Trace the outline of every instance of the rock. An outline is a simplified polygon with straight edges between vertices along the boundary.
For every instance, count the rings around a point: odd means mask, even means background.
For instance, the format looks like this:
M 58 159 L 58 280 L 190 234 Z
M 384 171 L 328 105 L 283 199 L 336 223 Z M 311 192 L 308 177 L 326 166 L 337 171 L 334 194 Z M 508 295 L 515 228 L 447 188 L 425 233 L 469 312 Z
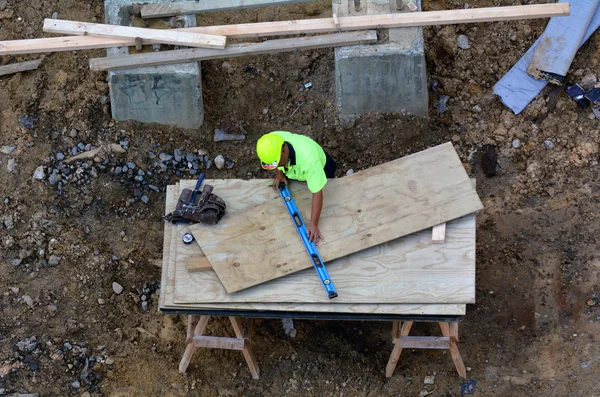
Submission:
M 14 171 L 16 163 L 16 160 L 13 158 L 12 158 L 8 160 L 7 165 L 7 169 L 9 173 L 12 173 Z
M 54 11 L 56 12 L 53 12 L 51 17 L 53 18 L 51 19 L 58 19 L 59 15 L 58 12 Z
M 547 150 L 548 148 L 549 150 L 554 148 L 555 146 L 555 144 L 550 140 L 548 139 L 544 141 L 544 144 Z
M 58 152 L 56 155 L 56 159 L 59 161 L 61 161 L 65 159 L 65 156 L 62 152 Z
M 23 116 L 19 118 L 19 122 L 21 125 L 27 129 L 31 129 L 30 130 L 34 128 L 34 121 L 32 117 L 28 116 Z
M 72 382 L 71 386 L 75 389 L 79 389 L 81 386 L 80 382 L 78 380 L 74 380 L 76 381 Z
M 12 264 L 14 267 L 18 267 L 22 262 L 22 259 L 18 258 L 17 259 L 13 259 Z
M 148 204 L 150 200 L 148 196 L 144 195 L 141 198 L 142 201 L 146 204 Z
M 353 169 L 349 169 L 346 173 L 347 176 L 354 174 L 354 170 Z
M 144 176 L 146 174 L 144 170 L 140 169 L 139 169 L 137 173 L 139 176 Z
M 204 156 L 208 155 L 209 151 L 205 149 L 202 149 L 198 150 L 198 155 L 200 156 Z
M 159 159 L 164 162 L 171 160 L 174 157 L 165 153 L 160 153 L 159 155 Z
M 426 376 L 424 379 L 424 384 L 431 385 L 435 384 L 435 375 L 431 375 L 433 376 Z
M 241 134 L 228 133 L 227 131 L 220 129 L 215 129 L 214 134 L 214 140 L 215 142 L 224 141 L 241 141 L 245 139 L 245 135 Z
M 470 48 L 468 37 L 465 35 L 459 35 L 457 38 L 458 47 L 465 50 Z
M 479 113 L 482 112 L 482 108 L 478 105 L 474 105 L 476 106 L 473 106 L 472 110 Z
M 1 153 L 9 155 L 13 153 L 13 151 L 17 148 L 14 146 L 2 146 L 0 149 L 0 151 Z
M 82 142 L 81 142 L 77 144 L 77 146 L 81 151 L 85 150 L 85 144 Z
M 34 303 L 32 299 L 32 298 L 27 295 L 23 295 L 22 298 L 23 301 L 30 307 L 32 307 Z
M 49 184 L 53 186 L 58 182 L 60 178 L 59 175 L 58 170 L 53 170 L 53 171 L 48 178 L 48 180 Z
M 212 161 L 209 159 L 210 160 L 206 160 L 205 164 L 205 168 L 208 169 L 210 169 L 212 165 Z
M 109 358 L 106 359 L 105 362 L 106 365 L 110 365 L 114 364 L 115 360 L 114 359 L 109 357 Z
M 35 169 L 33 176 L 33 179 L 40 180 L 44 180 L 46 176 L 44 172 L 44 165 L 43 167 L 42 165 Z
M 70 132 L 69 136 L 73 138 L 77 137 L 78 133 L 79 132 L 75 129 L 72 129 Z
M 142 182 L 144 179 L 144 177 L 140 175 L 136 175 L 134 179 L 139 182 Z
M 105 300 L 103 298 L 99 298 L 97 301 L 99 305 L 103 305 L 105 304 Z
M 186 161 L 190 162 L 190 163 L 195 161 L 196 160 L 196 156 L 192 153 L 187 153 L 186 156 Z
M 133 162 L 127 162 L 127 164 L 126 164 L 129 169 L 134 170 L 136 168 L 136 164 Z
M 512 142 L 512 147 L 515 148 L 519 148 L 521 147 L 521 143 L 519 139 L 514 139 Z
M 53 312 L 57 311 L 57 306 L 54 304 L 49 304 L 47 307 L 48 311 Z
M 183 158 L 183 152 L 179 149 L 175 149 L 174 152 L 174 158 L 176 162 L 180 162 Z
M 113 174 L 116 176 L 120 175 L 123 171 L 122 167 L 116 167 L 114 170 Z
M 597 78 L 595 74 L 589 74 L 584 76 L 581 80 L 581 86 L 586 92 L 592 90 L 597 82 Z
M 122 293 L 124 289 L 119 283 L 115 282 L 113 282 L 112 285 L 113 292 L 118 295 Z
M 9 230 L 13 228 L 14 228 L 14 220 L 12 215 L 9 215 L 5 217 L 3 222 L 5 227 Z
M 71 149 L 71 153 L 74 157 L 78 152 L 79 150 L 77 146 L 75 146 Z
M 64 348 L 70 351 L 73 348 L 71 344 L 67 342 L 66 341 L 63 345 Z
M 153 185 L 148 185 L 148 188 L 153 191 L 158 193 L 160 191 L 159 188 Z
M 225 165 L 225 160 L 223 156 L 222 155 L 218 155 L 214 160 L 215 165 L 217 168 L 218 169 L 222 169 Z
M 227 169 L 231 169 L 233 168 L 235 164 L 234 161 L 228 158 L 226 158 L 226 167 Z
M 53 266 L 57 266 L 62 258 L 61 256 L 55 255 L 51 255 L 48 261 L 48 266 L 55 267 Z
M 148 303 L 147 301 L 143 301 L 142 303 L 141 301 L 141 307 L 144 312 L 147 312 L 148 310 Z

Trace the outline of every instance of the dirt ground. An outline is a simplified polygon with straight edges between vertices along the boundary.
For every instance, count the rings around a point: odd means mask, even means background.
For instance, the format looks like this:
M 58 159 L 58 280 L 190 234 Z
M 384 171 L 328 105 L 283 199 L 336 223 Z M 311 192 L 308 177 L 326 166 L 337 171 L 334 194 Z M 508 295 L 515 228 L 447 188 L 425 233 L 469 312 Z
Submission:
M 600 286 L 599 157 L 600 131 L 598 121 L 563 94 L 552 111 L 545 112 L 546 90 L 520 116 L 515 116 L 490 93 L 493 86 L 545 29 L 546 20 L 523 21 L 424 28 L 428 74 L 438 93 L 430 91 L 430 119 L 385 114 L 369 114 L 350 127 L 341 125 L 336 117 L 333 51 L 329 49 L 202 62 L 205 124 L 195 131 L 111 120 L 106 74 L 89 71 L 88 58 L 105 55 L 103 50 L 48 54 L 37 71 L 0 77 L 0 254 L 0 395 L 37 392 L 41 396 L 415 396 L 460 396 L 463 381 L 457 376 L 448 353 L 437 351 L 405 351 L 392 379 L 385 379 L 384 368 L 392 348 L 389 323 L 296 321 L 297 337 L 287 337 L 279 320 L 258 320 L 254 347 L 262 378 L 253 381 L 239 352 L 198 350 L 185 376 L 176 371 L 184 346 L 185 317 L 157 313 L 165 186 L 182 178 L 193 178 L 188 171 L 158 168 L 151 154 L 208 151 L 211 160 L 222 153 L 232 168 L 206 170 L 209 178 L 266 178 L 253 152 L 257 137 L 270 130 L 283 129 L 315 137 L 337 160 L 339 177 L 351 169 L 356 171 L 452 140 L 469 174 L 478 178 L 477 189 L 485 205 L 477 220 L 477 304 L 469 305 L 461 329 L 460 349 L 477 396 L 600 396 Z M 0 0 L 0 40 L 41 37 L 42 20 L 57 12 L 61 19 L 103 22 L 102 0 Z M 200 25 L 330 16 L 330 1 L 200 16 Z M 600 35 L 595 34 L 578 54 L 567 80 L 574 82 L 599 74 Z M 127 147 L 125 154 L 100 155 L 80 165 L 65 165 L 58 153 L 68 156 L 78 143 L 98 147 L 113 143 Z M 499 165 L 496 177 L 486 177 L 482 171 L 481 155 L 483 144 L 495 144 Z M 213 142 L 213 129 L 241 125 L 248 134 L 243 142 Z M 134 180 L 135 170 L 114 175 L 128 161 L 145 170 L 147 185 Z M 465 8 L 463 0 L 425 2 L 424 9 Z M 434 105 L 441 94 L 449 96 L 448 111 L 439 115 Z M 522 4 L 505 0 L 479 1 L 478 6 Z M 459 49 L 456 40 L 461 33 L 469 37 L 470 49 Z M 208 333 L 223 334 L 225 321 L 210 324 Z M 39 56 L 8 56 L 1 63 L 33 59 Z M 435 385 L 424 385 L 426 375 L 435 375 Z M 36 170 L 45 172 L 43 181 L 32 178 Z M 113 293 L 113 281 L 124 287 L 120 294 Z M 416 327 L 415 334 L 430 332 L 425 325 Z M 313 89 L 300 91 L 306 81 L 313 82 Z M 49 181 L 54 168 L 62 180 Z

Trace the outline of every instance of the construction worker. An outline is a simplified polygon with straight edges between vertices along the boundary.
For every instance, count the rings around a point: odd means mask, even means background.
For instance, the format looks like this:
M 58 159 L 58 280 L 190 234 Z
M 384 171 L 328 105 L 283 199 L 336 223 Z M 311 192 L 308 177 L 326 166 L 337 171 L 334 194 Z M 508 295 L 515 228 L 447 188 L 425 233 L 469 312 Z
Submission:
M 309 137 L 284 131 L 274 131 L 264 135 L 258 140 L 256 148 L 263 169 L 270 170 L 276 170 L 274 181 L 274 186 L 277 190 L 281 182 L 288 184 L 288 178 L 300 181 L 306 181 L 308 188 L 312 193 L 312 205 L 310 222 L 307 226 L 307 232 L 309 240 L 317 245 L 323 238 L 319 229 L 319 221 L 323 204 L 323 189 L 327 182 L 327 178 L 334 178 L 337 163 L 324 151 L 322 147 Z

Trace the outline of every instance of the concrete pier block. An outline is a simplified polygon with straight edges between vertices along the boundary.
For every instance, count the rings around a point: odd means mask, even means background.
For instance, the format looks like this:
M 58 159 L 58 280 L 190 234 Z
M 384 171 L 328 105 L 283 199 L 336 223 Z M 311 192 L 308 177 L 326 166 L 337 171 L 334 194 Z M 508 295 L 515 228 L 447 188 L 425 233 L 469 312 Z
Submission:
M 340 121 L 350 122 L 371 111 L 399 113 L 403 112 L 423 117 L 428 116 L 428 100 L 427 81 L 422 28 L 418 27 L 388 29 L 388 41 L 380 44 L 339 47 L 335 49 L 335 65 L 337 98 Z M 406 0 L 361 0 L 359 9 L 355 8 L 355 0 L 333 0 L 333 9 L 339 17 L 359 15 L 370 15 L 400 12 L 412 12 L 408 9 Z M 420 10 L 420 0 L 417 4 Z
M 200 127 L 203 122 L 203 111 L 200 67 L 198 61 L 178 64 L 146 67 L 109 71 L 108 76 L 112 114 L 113 119 L 120 121 L 133 120 L 149 123 L 158 123 L 192 129 Z M 107 24 L 130 26 L 131 22 L 128 8 L 138 1 L 134 0 L 105 0 L 105 20 Z M 126 54 L 130 51 L 127 47 L 107 49 L 108 56 Z M 196 19 L 194 15 L 182 17 L 184 27 L 196 27 Z M 163 0 L 146 0 L 142 3 L 149 4 L 164 2 Z

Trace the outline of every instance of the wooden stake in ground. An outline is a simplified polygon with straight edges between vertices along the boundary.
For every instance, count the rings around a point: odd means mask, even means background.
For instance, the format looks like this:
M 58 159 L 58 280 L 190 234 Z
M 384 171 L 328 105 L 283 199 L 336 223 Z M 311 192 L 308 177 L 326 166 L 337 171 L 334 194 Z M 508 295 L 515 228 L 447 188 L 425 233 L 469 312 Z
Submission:
M 227 38 L 223 36 L 182 31 L 155 29 L 151 29 L 91 23 L 49 19 L 45 19 L 43 28 L 44 32 L 55 33 L 81 35 L 87 36 L 87 35 L 112 38 L 126 39 L 135 41 L 138 37 L 145 43 L 154 44 L 166 44 L 204 48 L 212 48 L 221 49 L 225 48 Z
M 380 15 L 343 17 L 339 18 L 339 29 L 332 18 L 328 18 L 229 25 L 189 28 L 181 29 L 181 31 L 223 35 L 232 38 L 286 35 L 334 32 L 338 30 L 346 31 L 385 28 L 438 25 L 544 18 L 569 15 L 569 3 L 548 4 L 468 9 Z M 84 37 L 62 37 L 39 39 L 8 41 L 0 42 L 0 55 L 64 51 L 103 48 L 135 45 L 135 37 L 128 39 L 103 38 L 90 36 Z
M 29 61 L 0 66 L 0 76 L 17 73 L 37 69 L 43 59 L 39 59 L 37 60 Z
M 375 31 L 366 31 L 362 32 L 351 32 L 326 35 L 265 41 L 260 43 L 251 43 L 233 44 L 222 50 L 200 49 L 189 49 L 119 56 L 90 59 L 90 68 L 94 71 L 102 71 L 112 69 L 121 69 L 133 67 L 157 65 L 162 64 L 174 64 L 184 62 L 236 57 L 298 50 L 373 43 L 377 41 L 377 35 Z

